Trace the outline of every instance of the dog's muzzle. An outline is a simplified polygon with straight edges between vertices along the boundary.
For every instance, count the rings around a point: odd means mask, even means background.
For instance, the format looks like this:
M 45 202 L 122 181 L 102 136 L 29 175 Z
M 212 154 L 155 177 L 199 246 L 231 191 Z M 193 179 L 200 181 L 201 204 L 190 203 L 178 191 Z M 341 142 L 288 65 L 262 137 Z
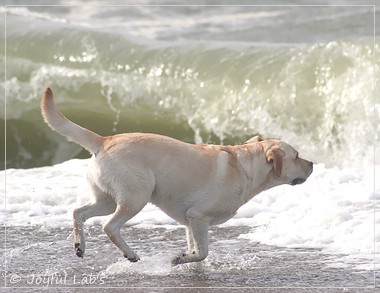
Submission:
M 292 186 L 304 183 L 306 180 L 306 179 L 301 178 L 297 178 L 290 182 L 290 186 L 291 184 Z

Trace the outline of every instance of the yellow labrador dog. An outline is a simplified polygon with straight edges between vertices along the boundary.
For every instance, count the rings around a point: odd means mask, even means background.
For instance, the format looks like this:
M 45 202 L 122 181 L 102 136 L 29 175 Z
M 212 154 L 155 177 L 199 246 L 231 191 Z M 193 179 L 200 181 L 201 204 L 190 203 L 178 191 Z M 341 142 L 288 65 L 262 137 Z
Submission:
M 55 131 L 88 150 L 94 156 L 87 176 L 95 198 L 95 203 L 75 209 L 73 213 L 75 250 L 78 257 L 83 257 L 85 250 L 85 240 L 83 230 L 84 221 L 92 217 L 113 214 L 104 226 L 104 230 L 111 240 L 122 252 L 125 257 L 132 262 L 139 261 L 139 257 L 127 244 L 120 235 L 121 226 L 141 211 L 149 201 L 162 209 L 166 214 L 185 226 L 188 246 L 187 251 L 171 260 L 173 265 L 201 261 L 208 256 L 208 230 L 210 226 L 222 223 L 234 216 L 237 210 L 254 196 L 266 189 L 283 184 L 297 185 L 304 182 L 313 171 L 313 163 L 299 157 L 297 151 L 287 143 L 276 140 L 263 140 L 258 137 L 252 138 L 243 145 L 230 146 L 214 145 L 196 145 L 183 142 L 168 137 L 153 134 L 131 133 L 103 137 L 68 120 L 56 107 L 51 89 L 47 88 L 42 98 L 41 107 L 43 116 L 47 124 Z

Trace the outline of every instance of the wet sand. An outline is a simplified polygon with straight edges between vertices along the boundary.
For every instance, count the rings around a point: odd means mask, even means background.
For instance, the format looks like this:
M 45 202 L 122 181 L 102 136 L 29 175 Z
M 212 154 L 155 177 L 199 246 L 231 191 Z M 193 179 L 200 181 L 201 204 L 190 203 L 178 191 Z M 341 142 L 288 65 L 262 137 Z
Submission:
M 351 263 L 342 255 L 328 254 L 318 249 L 292 249 L 263 245 L 238 238 L 239 234 L 250 232 L 249 227 L 213 227 L 210 232 L 210 253 L 206 260 L 200 263 L 180 265 L 173 268 L 170 263 L 171 258 L 186 249 L 185 230 L 177 226 L 161 228 L 124 227 L 121 232 L 129 244 L 142 257 L 138 263 L 131 263 L 122 257 L 120 252 L 110 241 L 98 225 L 87 228 L 87 238 L 86 253 L 83 259 L 77 257 L 74 253 L 70 228 L 50 229 L 39 227 L 8 227 L 6 233 L 7 249 L 2 251 L 2 259 L 6 259 L 6 268 L 2 262 L 1 283 L 5 284 L 4 269 L 6 269 L 6 287 L 0 292 L 39 292 L 43 289 L 49 292 L 77 292 L 87 288 L 93 292 L 129 292 L 179 292 L 220 292 L 310 292 L 374 292 L 374 271 L 358 270 L 358 259 Z M 377 285 L 380 280 L 377 276 Z

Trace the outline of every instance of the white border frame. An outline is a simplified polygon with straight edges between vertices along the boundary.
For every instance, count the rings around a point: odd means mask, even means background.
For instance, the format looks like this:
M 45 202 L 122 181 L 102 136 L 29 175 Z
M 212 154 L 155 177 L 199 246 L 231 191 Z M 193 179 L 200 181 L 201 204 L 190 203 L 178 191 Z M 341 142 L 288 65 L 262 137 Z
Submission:
M 202 4 L 200 5 L 192 4 L 117 4 L 97 5 L 83 4 L 96 7 L 134 7 L 138 6 L 147 7 L 187 7 L 214 7 L 218 6 L 227 7 L 234 7 L 238 6 L 243 7 L 373 7 L 373 20 L 374 24 L 373 31 L 373 88 L 374 116 L 376 113 L 375 103 L 376 77 L 376 4 L 346 5 L 298 5 L 294 4 L 274 5 L 266 4 L 262 5 L 254 4 L 232 4 L 210 5 Z M 103 289 L 181 289 L 229 289 L 233 290 L 246 289 L 295 289 L 297 290 L 306 289 L 375 289 L 376 287 L 376 224 L 376 199 L 374 199 L 373 216 L 374 223 L 373 240 L 374 249 L 373 254 L 373 286 L 363 287 L 321 287 L 317 286 L 305 287 L 273 287 L 269 286 L 257 287 L 240 287 L 235 286 L 229 287 L 138 287 L 132 286 L 128 287 L 120 286 L 103 286 L 99 287 L 95 286 L 63 286 L 47 287 L 53 289 L 96 289 L 94 288 Z M 73 7 L 81 5 L 27 4 L 9 5 L 5 4 L 0 6 L 4 8 L 4 34 L 5 38 L 4 47 L 5 56 L 4 73 L 4 94 L 5 102 L 4 110 L 5 118 L 7 115 L 7 73 L 6 69 L 7 59 L 7 7 Z M 4 133 L 5 137 L 4 169 L 4 186 L 5 196 L 4 205 L 5 212 L 4 225 L 4 250 L 6 253 L 7 245 L 7 203 L 6 199 L 7 189 L 6 179 L 7 163 L 6 147 L 7 143 L 7 120 L 5 119 Z M 1 288 L 24 289 L 30 289 L 47 288 L 37 286 L 27 287 L 9 286 L 7 283 L 7 265 L 6 256 L 4 256 L 4 286 Z M 373 145 L 374 149 L 373 157 L 374 161 L 373 175 L 374 181 L 373 191 L 375 192 L 376 188 L 376 138 L 374 137 Z

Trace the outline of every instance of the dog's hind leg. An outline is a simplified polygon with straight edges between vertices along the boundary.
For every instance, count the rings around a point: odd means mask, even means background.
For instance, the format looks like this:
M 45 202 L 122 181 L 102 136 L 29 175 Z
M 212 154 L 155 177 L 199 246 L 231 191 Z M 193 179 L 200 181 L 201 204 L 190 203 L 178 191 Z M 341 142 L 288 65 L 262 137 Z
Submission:
M 133 251 L 123 239 L 120 233 L 120 229 L 122 225 L 133 217 L 139 212 L 140 212 L 147 202 L 140 202 L 140 204 L 136 203 L 130 204 L 128 200 L 125 200 L 122 204 L 118 204 L 116 210 L 109 221 L 104 225 L 104 230 L 110 239 L 123 253 L 124 257 L 128 259 L 129 261 L 134 262 L 140 260 L 139 256 Z
M 74 242 L 76 255 L 79 257 L 83 257 L 85 250 L 85 240 L 83 228 L 84 222 L 91 217 L 108 215 L 114 212 L 116 208 L 116 204 L 112 197 L 107 196 L 97 200 L 95 203 L 83 206 L 73 211 L 74 227 Z

